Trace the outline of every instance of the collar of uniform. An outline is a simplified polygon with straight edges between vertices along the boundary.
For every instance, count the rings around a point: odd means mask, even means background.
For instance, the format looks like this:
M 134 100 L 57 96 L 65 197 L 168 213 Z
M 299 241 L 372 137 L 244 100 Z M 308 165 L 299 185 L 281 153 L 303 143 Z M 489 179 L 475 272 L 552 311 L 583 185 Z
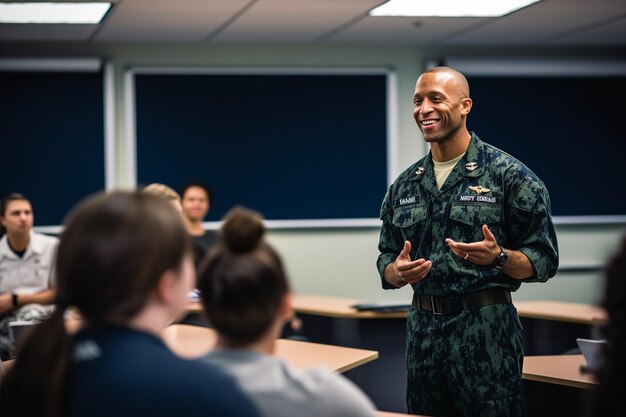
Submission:
M 451 173 L 441 190 L 444 191 L 463 177 L 478 177 L 482 175 L 484 170 L 484 148 L 483 143 L 475 133 L 471 131 L 471 139 L 465 154 Z M 421 163 L 416 164 L 413 170 L 414 174 L 408 180 L 420 181 L 424 187 L 433 194 L 440 192 L 436 184 L 432 167 L 431 152 Z
M 434 195 L 438 193 L 438 188 L 436 184 L 431 157 L 429 152 L 428 156 L 426 157 L 419 163 L 414 167 L 412 177 L 411 175 L 411 180 L 420 182 L 422 187 L 430 193 Z
M 29 249 L 34 253 L 39 255 L 43 253 L 44 249 L 44 243 L 38 234 L 31 230 L 30 233 L 30 239 L 29 244 L 27 249 L 27 253 L 29 252 L 28 248 Z
M 13 251 L 10 247 L 8 242 L 8 238 L 6 234 L 0 239 L 0 258 L 5 258 L 12 257 L 18 259 L 25 260 L 30 256 L 34 254 L 40 255 L 44 250 L 44 244 L 37 234 L 31 230 L 30 235 L 29 243 L 25 252 L 22 258 L 19 258 Z
M 415 165 L 412 170 L 412 174 L 409 178 L 409 180 L 414 181 L 420 181 L 424 178 L 426 173 L 429 172 L 430 168 L 432 164 L 430 154 L 420 162 Z
M 484 170 L 484 147 L 483 143 L 475 133 L 471 131 L 471 139 L 467 149 L 466 153 L 459 163 L 459 166 L 463 168 L 463 177 L 478 177 L 482 175 Z M 469 169 L 474 166 L 476 168 Z
M 479 177 L 483 172 L 483 145 L 479 138 L 472 132 L 470 142 L 464 156 L 463 156 L 452 170 L 439 191 L 435 183 L 432 189 L 433 193 L 443 193 L 445 192 L 459 182 L 463 177 Z

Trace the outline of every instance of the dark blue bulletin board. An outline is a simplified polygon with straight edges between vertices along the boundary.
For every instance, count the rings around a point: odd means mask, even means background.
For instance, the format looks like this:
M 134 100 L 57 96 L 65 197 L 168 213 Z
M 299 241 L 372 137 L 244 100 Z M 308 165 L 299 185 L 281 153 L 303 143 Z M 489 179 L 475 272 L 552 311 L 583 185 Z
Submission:
M 207 220 L 218 220 L 234 205 L 243 205 L 259 211 L 269 220 L 340 219 L 377 218 L 381 199 L 387 187 L 387 77 L 384 73 L 366 74 L 159 74 L 136 72 L 135 78 L 137 180 L 139 185 L 160 181 L 178 189 L 190 181 L 200 180 L 211 186 L 214 192 L 214 202 Z
M 69 210 L 84 197 L 105 187 L 103 78 L 102 72 L 52 72 L 0 71 L 0 147 L 2 155 L 0 163 L 0 193 L 2 197 L 14 192 L 25 194 L 32 202 L 36 225 L 59 225 Z
M 570 76 L 494 77 L 470 76 L 469 80 L 473 107 L 468 118 L 468 128 L 476 132 L 481 139 L 500 148 L 521 160 L 545 182 L 550 194 L 554 216 L 601 216 L 626 214 L 626 189 L 624 172 L 626 149 L 626 131 L 624 127 L 624 113 L 626 98 L 626 76 L 597 77 L 583 76 Z

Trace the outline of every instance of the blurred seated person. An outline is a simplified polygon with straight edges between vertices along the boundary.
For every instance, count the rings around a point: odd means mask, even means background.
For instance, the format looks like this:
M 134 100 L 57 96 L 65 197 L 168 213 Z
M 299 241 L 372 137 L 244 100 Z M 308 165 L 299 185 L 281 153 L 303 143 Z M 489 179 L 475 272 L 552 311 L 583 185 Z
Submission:
M 208 212 L 212 201 L 212 191 L 205 185 L 198 182 L 193 182 L 184 186 L 181 193 L 182 197 L 182 206 L 183 218 L 187 231 L 197 243 L 196 266 L 204 256 L 215 244 L 217 240 L 217 232 L 210 230 L 205 230 L 202 223 Z
M 238 380 L 244 391 L 252 397 L 262 415 L 269 417 L 296 417 L 300 416 L 333 417 L 372 416 L 376 414 L 373 404 L 360 389 L 344 377 L 324 368 L 316 368 L 300 371 L 294 369 L 283 360 L 274 356 L 276 341 L 285 325 L 293 316 L 292 299 L 286 274 L 279 256 L 263 238 L 265 231 L 260 215 L 246 209 L 234 208 L 226 217 L 221 230 L 220 243 L 203 261 L 199 283 L 203 305 L 208 318 L 218 335 L 216 347 L 200 360 L 205 363 L 220 367 Z
M 181 202 L 181 198 L 179 194 L 173 189 L 165 184 L 159 183 L 151 183 L 143 188 L 142 192 L 160 196 L 166 199 L 178 212 L 182 212 Z
M 626 415 L 626 407 L 623 400 L 626 396 L 626 261 L 626 236 L 624 236 L 620 248 L 610 262 L 605 272 L 604 291 L 601 305 L 606 310 L 608 319 L 606 323 L 600 330 L 606 341 L 602 354 L 602 365 L 595 375 L 600 386 L 592 392 L 591 412 L 588 414 L 595 417 L 620 417 Z
M 190 239 L 176 210 L 163 198 L 141 192 L 116 192 L 92 196 L 73 209 L 68 218 L 59 246 L 56 267 L 58 272 L 57 305 L 51 317 L 38 325 L 18 348 L 17 358 L 0 385 L 0 409 L 3 415 L 14 417 L 66 416 L 113 417 L 257 416 L 258 412 L 233 379 L 215 367 L 204 367 L 175 355 L 162 340 L 163 329 L 182 314 L 187 304 L 187 295 L 195 281 Z M 68 334 L 66 315 L 74 307 L 80 314 L 82 324 L 75 333 Z
M 38 323 L 48 316 L 55 298 L 55 292 L 53 288 L 54 263 L 58 242 L 57 238 L 38 233 L 33 231 L 33 210 L 30 202 L 24 195 L 15 193 L 7 196 L 0 204 L 0 235 L 4 234 L 0 240 L 0 359 L 5 360 L 13 356 L 14 342 L 10 323 L 20 322 Z

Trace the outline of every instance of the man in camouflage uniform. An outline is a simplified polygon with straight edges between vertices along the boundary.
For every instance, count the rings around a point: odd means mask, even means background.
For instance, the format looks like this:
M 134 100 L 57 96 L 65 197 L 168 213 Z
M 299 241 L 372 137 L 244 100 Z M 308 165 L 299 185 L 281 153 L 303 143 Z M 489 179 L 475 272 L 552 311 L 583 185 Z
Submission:
M 422 74 L 417 81 L 414 97 L 414 117 L 432 152 L 400 174 L 385 196 L 380 215 L 383 222 L 379 243 L 378 267 L 384 289 L 394 289 L 410 284 L 415 292 L 407 320 L 407 364 L 408 374 L 407 401 L 409 412 L 439 417 L 452 416 L 524 416 L 521 375 L 523 356 L 521 326 L 510 296 L 524 282 L 542 282 L 555 275 L 558 264 L 557 240 L 551 218 L 549 197 L 545 186 L 530 169 L 508 154 L 483 142 L 466 128 L 466 118 L 472 107 L 467 80 L 461 73 L 446 67 L 437 67 Z

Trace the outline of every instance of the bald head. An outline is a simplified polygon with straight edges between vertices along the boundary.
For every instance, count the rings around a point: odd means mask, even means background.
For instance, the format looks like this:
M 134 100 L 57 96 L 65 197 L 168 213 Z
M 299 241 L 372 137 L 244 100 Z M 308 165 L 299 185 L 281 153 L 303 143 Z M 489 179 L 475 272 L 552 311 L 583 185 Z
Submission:
M 449 156 L 458 156 L 467 145 L 471 137 L 466 127 L 466 119 L 472 107 L 472 101 L 469 97 L 469 87 L 466 78 L 458 71 L 448 67 L 436 67 L 421 74 L 417 81 L 413 98 L 413 115 L 426 141 L 431 143 L 431 149 L 435 152 L 433 157 L 437 158 Z M 445 155 L 435 155 L 443 143 L 448 150 L 455 150 Z M 434 159 L 438 161 L 444 161 L 448 159 Z
M 454 91 L 462 97 L 470 97 L 469 84 L 466 78 L 463 74 L 456 70 L 452 68 L 444 66 L 440 66 L 427 70 L 421 75 L 428 74 L 440 74 L 447 79 L 447 88 Z

